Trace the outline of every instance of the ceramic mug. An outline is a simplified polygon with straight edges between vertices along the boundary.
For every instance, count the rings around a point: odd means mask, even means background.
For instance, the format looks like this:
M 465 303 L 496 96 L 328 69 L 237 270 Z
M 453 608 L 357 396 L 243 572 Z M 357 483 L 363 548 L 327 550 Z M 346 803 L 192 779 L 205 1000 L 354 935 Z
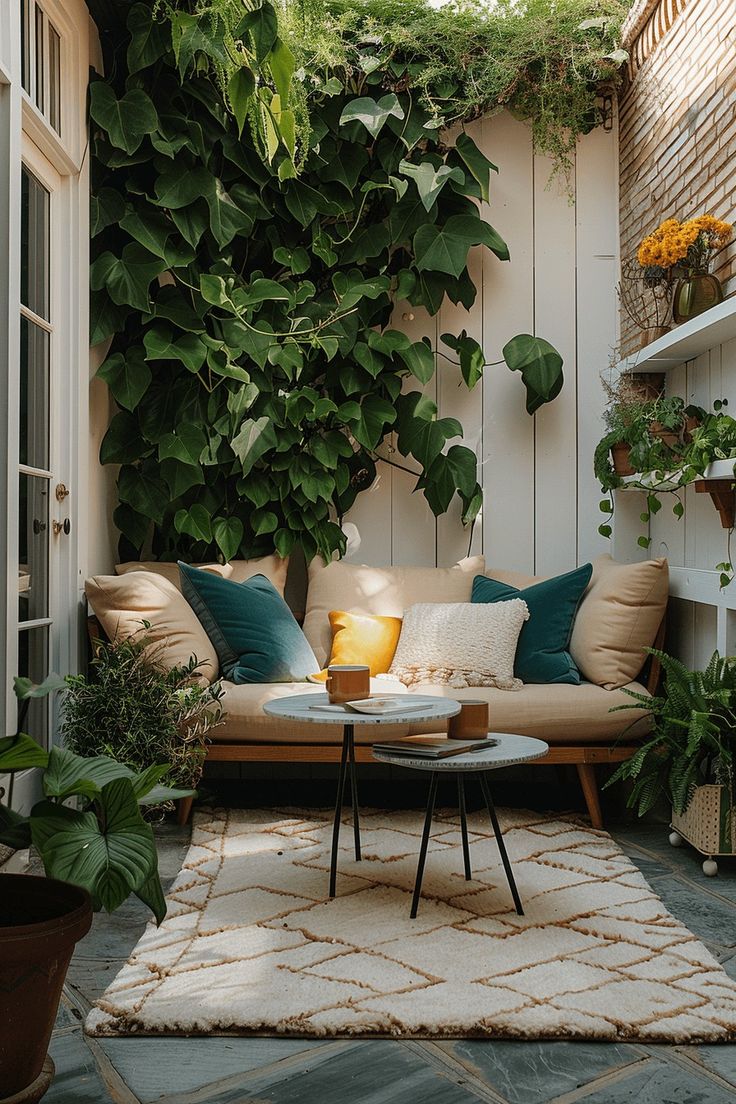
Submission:
M 460 712 L 449 719 L 448 726 L 448 739 L 475 739 L 487 737 L 489 728 L 489 705 L 485 700 L 462 700 Z
M 330 703 L 339 703 L 366 698 L 370 695 L 370 666 L 356 665 L 329 665 L 328 670 L 328 676 L 326 680 L 326 687 Z

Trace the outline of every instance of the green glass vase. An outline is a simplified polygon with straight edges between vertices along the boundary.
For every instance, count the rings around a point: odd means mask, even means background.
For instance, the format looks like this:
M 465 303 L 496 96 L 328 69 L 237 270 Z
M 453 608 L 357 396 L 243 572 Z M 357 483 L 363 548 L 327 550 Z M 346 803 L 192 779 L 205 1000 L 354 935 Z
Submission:
M 673 317 L 676 323 L 682 323 L 701 314 L 713 306 L 723 301 L 724 296 L 720 281 L 715 275 L 707 273 L 695 273 L 678 281 L 675 290 L 673 300 Z

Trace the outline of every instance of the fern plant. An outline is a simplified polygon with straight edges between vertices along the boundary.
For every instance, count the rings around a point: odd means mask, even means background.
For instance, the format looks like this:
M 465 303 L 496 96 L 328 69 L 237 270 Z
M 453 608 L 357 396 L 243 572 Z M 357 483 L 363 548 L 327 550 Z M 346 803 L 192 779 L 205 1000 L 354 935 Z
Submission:
M 628 807 L 636 807 L 639 817 L 649 811 L 662 796 L 668 798 L 677 814 L 684 814 L 694 789 L 698 784 L 715 783 L 727 786 L 731 807 L 734 802 L 733 755 L 736 738 L 736 657 L 722 657 L 716 650 L 704 670 L 689 670 L 682 662 L 659 650 L 648 649 L 661 662 L 664 673 L 664 683 L 661 695 L 651 698 L 647 695 L 625 690 L 636 702 L 615 709 L 627 709 L 645 706 L 651 713 L 653 724 L 652 733 L 631 758 L 620 765 L 606 786 L 626 779 L 634 782 L 627 801 Z

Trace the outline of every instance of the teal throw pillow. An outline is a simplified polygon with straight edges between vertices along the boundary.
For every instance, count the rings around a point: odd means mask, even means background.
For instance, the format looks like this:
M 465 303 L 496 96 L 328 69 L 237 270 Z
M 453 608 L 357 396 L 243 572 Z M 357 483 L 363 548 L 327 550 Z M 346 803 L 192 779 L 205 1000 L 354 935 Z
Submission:
M 319 670 L 319 665 L 302 631 L 284 600 L 270 581 L 260 573 L 241 583 L 234 582 L 179 562 L 182 592 L 202 624 L 218 655 L 223 676 L 234 683 L 269 683 L 302 681 Z
M 521 629 L 514 665 L 514 674 L 524 682 L 541 684 L 562 683 L 579 684 L 581 680 L 579 672 L 568 650 L 573 624 L 578 607 L 592 574 L 592 565 L 588 563 L 563 575 L 545 580 L 520 590 L 506 583 L 479 575 L 474 578 L 471 601 L 475 603 L 492 603 L 518 597 L 526 602 L 530 617 Z

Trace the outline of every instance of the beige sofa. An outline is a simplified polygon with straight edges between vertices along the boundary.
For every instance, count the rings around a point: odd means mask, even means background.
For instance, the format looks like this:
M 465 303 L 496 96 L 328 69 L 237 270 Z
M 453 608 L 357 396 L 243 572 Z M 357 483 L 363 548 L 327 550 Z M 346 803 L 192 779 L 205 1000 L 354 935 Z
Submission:
M 646 693 L 656 684 L 656 664 L 649 673 L 646 686 L 637 680 L 644 663 L 646 647 L 654 643 L 662 626 L 668 587 L 666 560 L 654 560 L 634 565 L 618 565 L 608 557 L 599 557 L 576 618 L 569 648 L 585 680 L 579 685 L 524 685 L 520 692 L 477 687 L 460 690 L 440 685 L 420 684 L 408 692 L 456 698 L 483 698 L 489 702 L 492 730 L 539 737 L 550 744 L 550 754 L 540 762 L 576 764 L 592 824 L 601 827 L 602 817 L 595 776 L 595 764 L 621 761 L 635 751 L 635 739 L 649 729 L 645 709 L 611 713 L 613 706 L 632 703 L 624 689 Z M 331 610 L 397 616 L 415 602 L 469 602 L 473 578 L 483 573 L 522 588 L 536 580 L 514 572 L 487 568 L 482 557 L 471 557 L 450 568 L 371 567 L 338 561 L 327 565 L 316 559 L 310 566 L 303 629 L 320 665 L 327 664 L 332 639 L 328 615 Z M 192 653 L 204 662 L 203 676 L 213 680 L 219 674 L 213 646 L 179 590 L 175 564 L 120 564 L 117 576 L 97 576 L 87 581 L 88 603 L 109 638 L 136 632 L 144 616 L 160 658 L 173 664 L 185 662 Z M 321 686 L 307 683 L 240 685 L 224 682 L 225 722 L 213 731 L 208 759 L 223 761 L 333 761 L 339 757 L 341 734 L 339 726 L 317 726 L 278 720 L 263 713 L 263 703 L 289 695 L 323 691 Z M 260 560 L 202 567 L 241 581 L 258 572 L 266 574 L 283 593 L 287 564 L 275 556 Z M 381 726 L 380 738 L 443 730 L 435 723 Z M 356 758 L 370 761 L 370 743 L 378 738 L 376 729 L 355 725 Z M 376 679 L 373 688 L 404 690 L 403 685 Z

